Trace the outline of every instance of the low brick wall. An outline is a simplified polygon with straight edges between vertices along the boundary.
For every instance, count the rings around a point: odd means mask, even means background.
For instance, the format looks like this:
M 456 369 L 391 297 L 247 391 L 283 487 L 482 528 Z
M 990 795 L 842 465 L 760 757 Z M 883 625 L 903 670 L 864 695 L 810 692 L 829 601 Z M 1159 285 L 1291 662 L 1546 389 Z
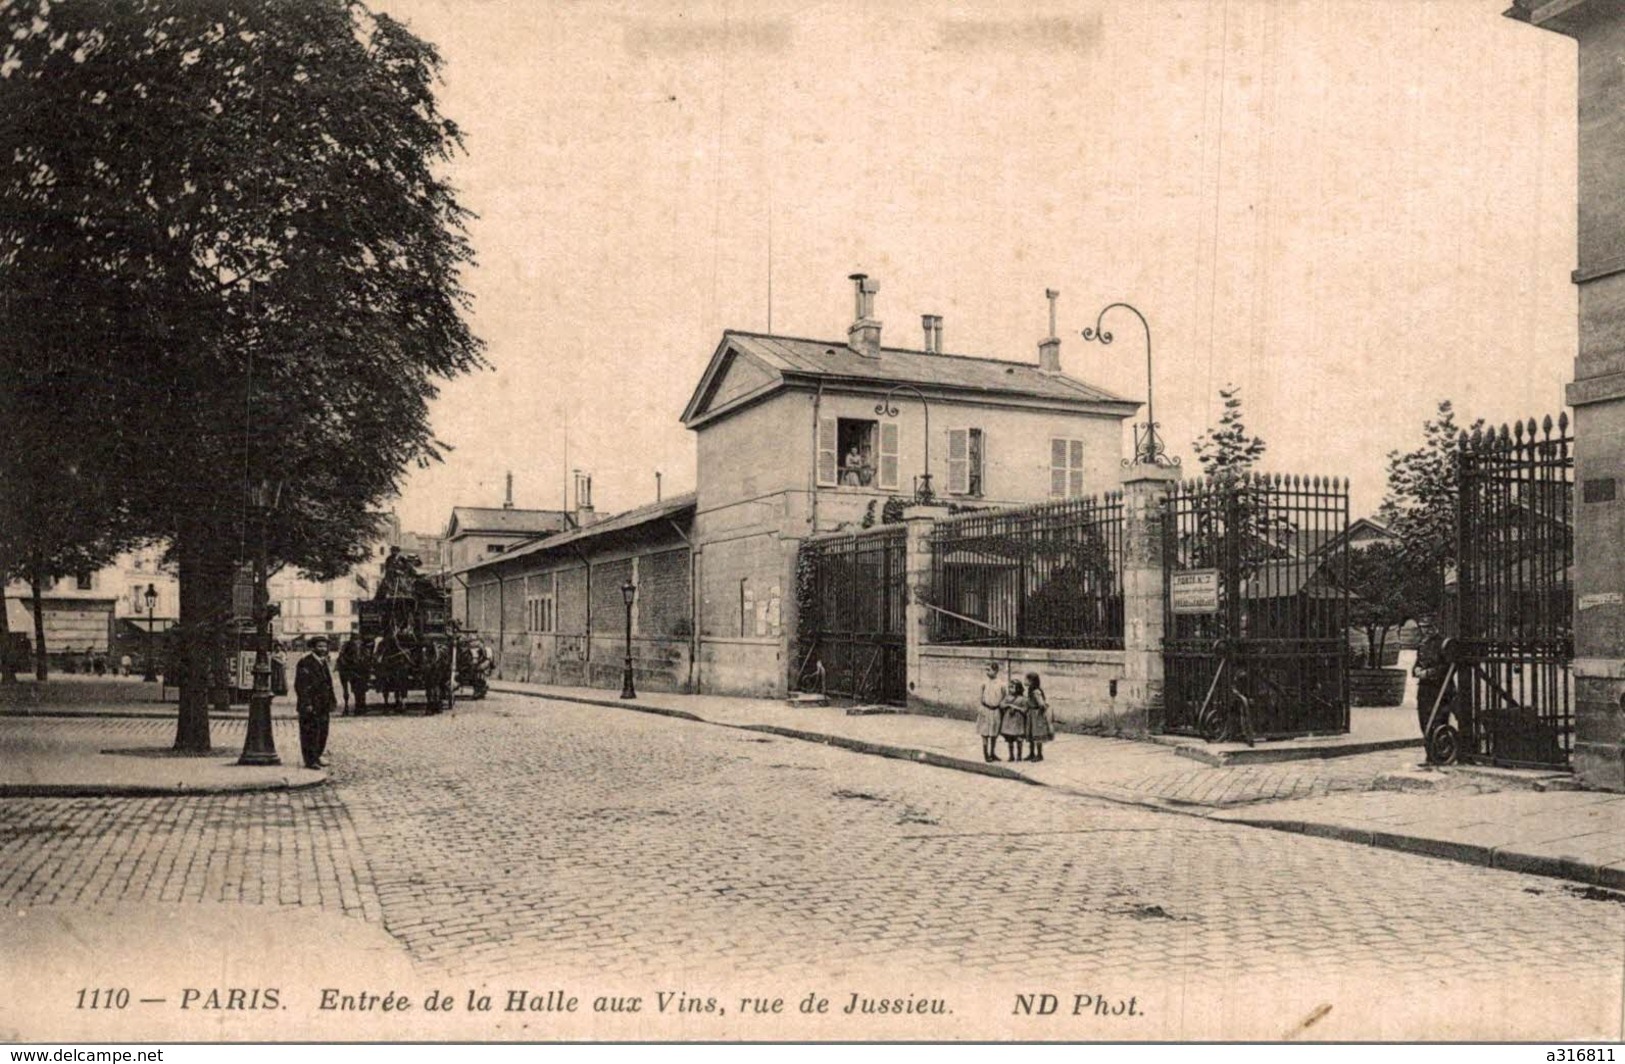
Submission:
M 1144 735 L 1143 715 L 1132 714 L 1123 695 L 1124 651 L 936 646 L 921 646 L 919 674 L 910 676 L 909 710 L 969 720 L 975 719 L 987 661 L 996 659 L 1006 668 L 1001 677 L 1021 676 L 1030 671 L 1039 673 L 1051 708 L 1051 716 L 1056 730 L 1091 734 Z

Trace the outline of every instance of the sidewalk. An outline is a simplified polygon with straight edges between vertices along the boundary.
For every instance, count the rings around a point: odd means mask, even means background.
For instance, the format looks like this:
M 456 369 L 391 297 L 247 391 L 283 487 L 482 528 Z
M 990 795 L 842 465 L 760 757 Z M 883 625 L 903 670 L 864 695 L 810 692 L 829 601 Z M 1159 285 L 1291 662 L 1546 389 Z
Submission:
M 286 789 L 320 784 L 328 774 L 304 769 L 299 763 L 297 725 L 290 705 L 273 706 L 273 737 L 284 763 L 279 766 L 237 766 L 246 733 L 246 709 L 211 714 L 211 754 L 181 755 L 172 752 L 177 708 L 173 701 L 161 701 L 162 687 L 132 678 L 66 676 L 41 685 L 31 681 L 0 687 L 0 797 L 149 796 Z
M 1249 826 L 1302 833 L 1625 890 L 1625 795 L 1573 790 L 1541 792 L 1510 788 L 1511 778 L 1419 768 L 1421 754 L 1414 744 L 1333 758 L 1212 765 L 1168 745 L 1063 733 L 1047 746 L 1045 763 L 984 763 L 970 722 L 904 713 L 849 715 L 844 708 L 720 696 L 649 693 L 625 702 L 603 689 L 558 687 L 495 680 L 491 690 L 648 713 L 824 743 L 859 752 L 1025 782 L 1091 798 Z

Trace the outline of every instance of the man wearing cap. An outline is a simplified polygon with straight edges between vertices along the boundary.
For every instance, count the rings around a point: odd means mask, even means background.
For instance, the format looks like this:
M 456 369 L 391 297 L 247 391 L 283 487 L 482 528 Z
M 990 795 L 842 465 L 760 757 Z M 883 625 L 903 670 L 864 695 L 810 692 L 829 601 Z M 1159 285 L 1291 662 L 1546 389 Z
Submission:
M 300 659 L 296 667 L 295 690 L 302 754 L 305 767 L 313 769 L 321 767 L 328 736 L 329 720 L 336 703 L 332 675 L 327 662 L 327 640 L 320 635 L 310 641 L 310 652 Z

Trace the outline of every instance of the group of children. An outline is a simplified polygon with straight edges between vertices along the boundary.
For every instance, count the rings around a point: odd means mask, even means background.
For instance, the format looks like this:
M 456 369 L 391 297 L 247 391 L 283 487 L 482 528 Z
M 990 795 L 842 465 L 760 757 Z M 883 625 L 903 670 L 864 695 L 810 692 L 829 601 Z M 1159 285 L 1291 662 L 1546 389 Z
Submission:
M 987 680 L 982 688 L 978 718 L 978 732 L 983 742 L 984 761 L 1000 761 L 996 751 L 1000 737 L 1006 741 L 1009 761 L 1043 762 L 1043 744 L 1054 737 L 1047 701 L 1036 672 L 1028 672 L 1024 681 L 1012 677 L 1007 684 L 998 679 L 1001 668 L 998 662 L 990 661 L 987 666 Z M 1024 759 L 1022 753 L 1024 743 L 1028 749 Z

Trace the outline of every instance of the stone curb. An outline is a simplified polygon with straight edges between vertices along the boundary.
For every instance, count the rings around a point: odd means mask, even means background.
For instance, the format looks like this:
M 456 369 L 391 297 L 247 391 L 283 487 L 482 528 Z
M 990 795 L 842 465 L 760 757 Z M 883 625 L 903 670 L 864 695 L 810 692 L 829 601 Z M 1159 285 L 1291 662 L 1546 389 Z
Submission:
M 1211 817 L 1222 822 L 1301 834 L 1503 870 L 1616 889 L 1625 889 L 1625 869 L 1618 866 L 1601 866 L 1563 858 L 1524 853 L 1516 850 L 1450 840 L 1416 836 L 1353 826 L 1318 822 L 1235 816 Z
M 1388 739 L 1319 747 L 1282 748 L 1278 746 L 1235 750 L 1217 750 L 1180 741 L 1167 741 L 1160 737 L 1151 737 L 1151 741 L 1172 750 L 1177 754 L 1215 767 L 1325 760 L 1391 750 L 1423 747 L 1421 738 Z
M 191 796 L 305 789 L 326 784 L 329 780 L 327 773 L 320 773 L 311 779 L 293 779 L 288 777 L 237 784 L 228 783 L 199 785 L 115 784 L 101 786 L 90 784 L 0 784 L 0 798 L 67 798 L 108 797 L 119 798 Z
M 710 720 L 688 712 L 613 699 L 555 694 L 493 684 L 491 690 L 535 698 L 642 712 L 716 726 L 781 736 L 914 763 L 1027 783 L 1075 796 L 1156 812 L 1205 819 L 1238 826 L 1287 832 L 1363 845 L 1615 889 L 1625 890 L 1625 867 L 1595 865 L 1465 843 L 1310 821 L 1237 816 L 1234 807 L 1207 807 L 1155 797 L 1086 789 L 1068 784 L 1043 782 L 1005 767 L 919 750 L 770 725 L 733 724 Z M 1389 744 L 1366 744 L 1377 750 L 1401 747 Z
M 162 709 L 144 710 L 132 708 L 77 710 L 64 707 L 56 707 L 39 710 L 22 710 L 7 707 L 0 710 L 0 719 L 121 719 L 176 720 L 177 709 L 172 705 Z M 225 712 L 211 711 L 210 722 L 246 721 L 248 715 L 246 710 Z M 297 714 L 284 712 L 273 712 L 273 720 L 297 720 Z

